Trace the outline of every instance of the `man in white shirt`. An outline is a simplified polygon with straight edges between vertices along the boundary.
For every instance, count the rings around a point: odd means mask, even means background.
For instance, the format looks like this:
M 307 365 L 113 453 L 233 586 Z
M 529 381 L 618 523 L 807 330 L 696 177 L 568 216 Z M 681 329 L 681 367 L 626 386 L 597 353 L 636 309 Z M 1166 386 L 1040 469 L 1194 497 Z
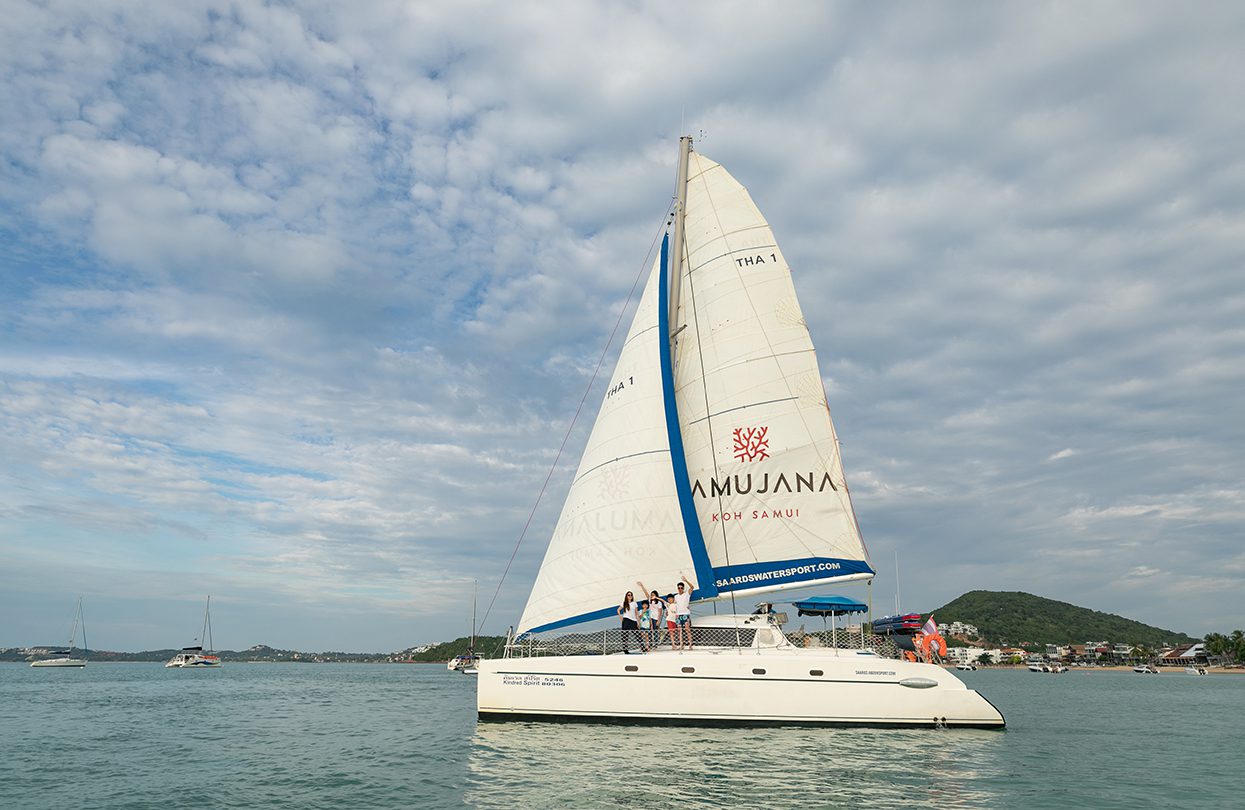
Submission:
M 676 585 L 675 608 L 676 636 L 680 637 L 681 646 L 685 646 L 687 650 L 692 650 L 692 629 L 690 607 L 690 603 L 695 586 L 686 576 L 681 573 L 681 581 Z

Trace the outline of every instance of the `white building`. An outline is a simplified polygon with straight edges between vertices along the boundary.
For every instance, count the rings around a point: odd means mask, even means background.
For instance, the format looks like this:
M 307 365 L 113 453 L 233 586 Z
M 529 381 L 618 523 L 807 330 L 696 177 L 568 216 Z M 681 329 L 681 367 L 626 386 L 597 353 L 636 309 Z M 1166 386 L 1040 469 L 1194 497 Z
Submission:
M 979 647 L 950 647 L 946 656 L 949 661 L 956 664 L 978 663 L 982 655 L 987 655 L 992 663 L 999 663 L 1003 658 L 1003 652 L 999 649 L 987 649 Z

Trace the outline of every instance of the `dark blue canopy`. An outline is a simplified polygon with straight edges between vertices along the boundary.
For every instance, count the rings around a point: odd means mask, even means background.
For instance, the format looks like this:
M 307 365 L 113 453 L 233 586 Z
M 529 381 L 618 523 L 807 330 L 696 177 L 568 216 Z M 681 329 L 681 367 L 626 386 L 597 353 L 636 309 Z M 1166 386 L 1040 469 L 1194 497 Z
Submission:
M 813 596 L 792 603 L 797 609 L 799 615 L 825 616 L 832 614 L 860 613 L 868 611 L 868 606 L 849 598 L 835 595 Z

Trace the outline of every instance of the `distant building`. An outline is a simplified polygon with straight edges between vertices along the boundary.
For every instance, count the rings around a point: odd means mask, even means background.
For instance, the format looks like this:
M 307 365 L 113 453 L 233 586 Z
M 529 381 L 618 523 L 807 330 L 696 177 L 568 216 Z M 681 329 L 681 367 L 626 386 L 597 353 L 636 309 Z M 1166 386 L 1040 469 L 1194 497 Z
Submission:
M 1164 654 L 1160 658 L 1160 663 L 1172 666 L 1187 666 L 1200 665 L 1204 666 L 1208 664 L 1208 660 L 1204 643 L 1200 643 L 1180 645 Z
M 947 652 L 947 660 L 958 665 L 960 664 L 975 663 L 983 651 L 983 648 L 973 647 L 950 647 Z
M 979 637 L 979 632 L 977 627 L 973 625 L 956 621 L 951 623 L 941 623 L 937 624 L 937 628 L 940 634 L 944 636 L 962 636 L 972 638 Z

